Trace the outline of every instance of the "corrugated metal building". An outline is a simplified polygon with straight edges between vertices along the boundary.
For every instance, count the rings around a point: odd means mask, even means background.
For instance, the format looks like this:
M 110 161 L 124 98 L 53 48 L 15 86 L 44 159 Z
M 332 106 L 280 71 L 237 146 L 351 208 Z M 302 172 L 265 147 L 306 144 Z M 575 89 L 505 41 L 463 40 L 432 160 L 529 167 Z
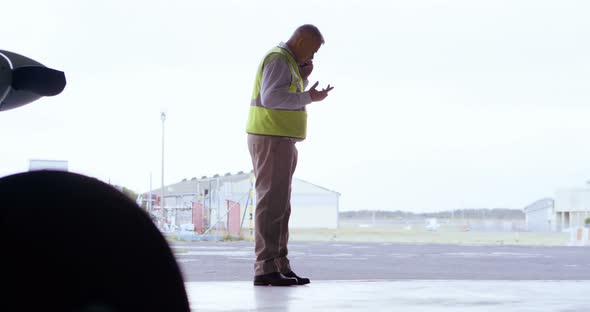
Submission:
M 201 218 L 205 229 L 212 227 L 230 227 L 228 219 L 229 211 L 239 209 L 240 227 L 244 229 L 249 227 L 250 219 L 250 213 L 248 209 L 249 194 L 254 182 L 251 173 L 239 172 L 235 174 L 216 175 L 209 177 L 186 179 L 179 182 L 165 186 L 165 206 L 168 213 L 168 221 L 178 225 L 193 223 L 200 223 Z M 290 228 L 338 228 L 339 201 L 340 193 L 325 188 L 294 177 L 292 183 L 291 208 Z M 159 200 L 155 200 L 153 205 L 155 215 L 161 215 Z M 162 189 L 151 190 L 152 198 L 159 198 Z M 202 215 L 194 210 L 197 204 L 202 211 Z M 149 193 L 144 193 L 143 198 L 147 199 Z M 255 203 L 255 191 L 251 200 Z
M 554 200 L 550 198 L 545 198 L 540 200 L 539 200 L 524 208 L 525 215 L 525 219 L 526 227 L 527 231 L 536 232 L 549 232 L 553 230 L 554 222 Z

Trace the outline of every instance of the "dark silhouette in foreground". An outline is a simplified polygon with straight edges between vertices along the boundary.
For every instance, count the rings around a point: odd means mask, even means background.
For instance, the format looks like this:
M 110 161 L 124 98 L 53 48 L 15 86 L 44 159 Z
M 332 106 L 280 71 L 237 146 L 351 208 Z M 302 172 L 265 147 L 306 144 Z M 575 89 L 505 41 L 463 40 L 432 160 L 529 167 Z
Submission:
M 165 239 L 144 211 L 125 195 L 109 185 L 92 178 L 72 173 L 55 171 L 39 171 L 12 175 L 0 179 L 0 246 L 2 251 L 0 273 L 3 289 L 2 310 L 13 311 L 190 311 L 182 276 L 170 248 Z

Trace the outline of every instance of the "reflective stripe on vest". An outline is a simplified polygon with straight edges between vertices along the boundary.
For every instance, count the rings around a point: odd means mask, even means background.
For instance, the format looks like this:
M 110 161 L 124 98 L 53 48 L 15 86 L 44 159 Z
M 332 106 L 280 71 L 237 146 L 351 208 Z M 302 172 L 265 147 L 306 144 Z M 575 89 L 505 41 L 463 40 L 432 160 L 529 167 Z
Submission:
M 303 110 L 287 110 L 271 109 L 263 107 L 261 103 L 260 88 L 262 81 L 262 75 L 264 67 L 268 62 L 276 57 L 285 57 L 288 63 L 291 71 L 291 82 L 287 92 L 294 93 L 304 91 L 303 82 L 297 63 L 288 51 L 279 47 L 276 47 L 269 51 L 260 65 L 257 74 L 249 114 L 246 132 L 254 134 L 283 136 L 303 139 L 306 137 L 307 113 Z

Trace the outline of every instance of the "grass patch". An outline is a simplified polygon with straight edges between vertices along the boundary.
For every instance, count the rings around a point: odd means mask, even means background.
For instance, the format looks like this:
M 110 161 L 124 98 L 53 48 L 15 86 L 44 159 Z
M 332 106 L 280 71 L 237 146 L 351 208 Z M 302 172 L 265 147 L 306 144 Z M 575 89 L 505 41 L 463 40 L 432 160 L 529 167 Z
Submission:
M 240 241 L 244 240 L 244 238 L 240 236 L 236 236 L 227 234 L 221 238 L 221 241 Z
M 543 233 L 521 232 L 494 232 L 446 231 L 445 230 L 433 231 L 385 227 L 368 227 L 366 228 L 315 229 L 290 229 L 290 241 L 314 241 L 323 242 L 327 241 L 346 242 L 375 242 L 425 244 L 449 244 L 472 245 L 517 245 L 540 246 L 565 246 L 569 241 L 569 234 L 559 232 Z

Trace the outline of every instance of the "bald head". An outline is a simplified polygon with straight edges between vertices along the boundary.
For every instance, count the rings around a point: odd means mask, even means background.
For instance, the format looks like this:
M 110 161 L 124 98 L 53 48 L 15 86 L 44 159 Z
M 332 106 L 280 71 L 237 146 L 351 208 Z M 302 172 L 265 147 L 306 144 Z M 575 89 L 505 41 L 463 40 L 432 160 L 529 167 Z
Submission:
M 287 45 L 295 57 L 295 58 L 300 64 L 305 63 L 313 59 L 314 54 L 318 51 L 321 45 L 325 42 L 322 34 L 316 26 L 310 24 L 306 24 L 297 28 L 287 42 Z

